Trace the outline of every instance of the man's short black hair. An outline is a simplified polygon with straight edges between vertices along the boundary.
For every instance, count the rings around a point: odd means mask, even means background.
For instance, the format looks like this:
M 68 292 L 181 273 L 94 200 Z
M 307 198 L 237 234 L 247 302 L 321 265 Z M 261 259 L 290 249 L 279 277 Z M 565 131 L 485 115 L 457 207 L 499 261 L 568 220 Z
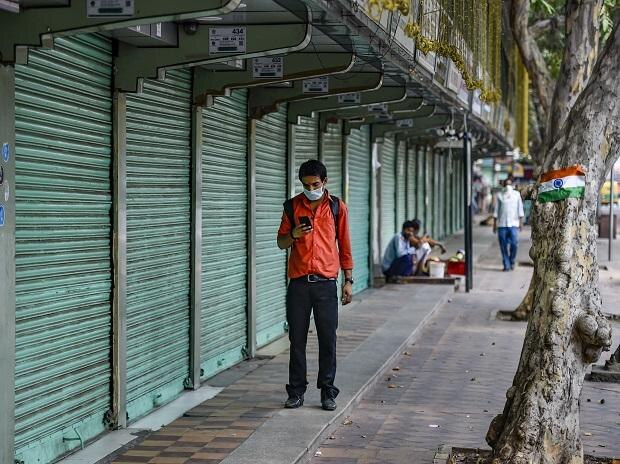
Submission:
M 420 220 L 416 218 L 417 219 L 412 219 L 412 220 L 408 222 L 411 222 L 412 224 L 411 228 L 412 227 L 416 229 L 420 229 L 421 227 L 421 222 Z
M 304 176 L 318 176 L 323 182 L 327 177 L 327 171 L 326 167 L 323 163 L 318 160 L 310 159 L 300 165 L 298 176 L 300 181 Z
M 415 228 L 413 221 L 410 221 L 408 220 L 404 222 L 402 226 L 403 229 L 410 228 Z

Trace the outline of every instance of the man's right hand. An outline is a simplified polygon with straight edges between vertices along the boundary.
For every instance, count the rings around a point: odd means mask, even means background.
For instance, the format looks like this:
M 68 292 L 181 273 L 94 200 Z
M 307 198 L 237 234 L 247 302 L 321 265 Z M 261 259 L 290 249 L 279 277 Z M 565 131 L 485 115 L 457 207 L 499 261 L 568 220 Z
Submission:
M 307 235 L 311 233 L 312 231 L 312 227 L 301 224 L 300 224 L 293 229 L 292 230 L 292 236 L 296 239 L 298 239 Z
M 493 229 L 493 233 L 496 234 L 497 232 L 497 227 L 494 226 Z

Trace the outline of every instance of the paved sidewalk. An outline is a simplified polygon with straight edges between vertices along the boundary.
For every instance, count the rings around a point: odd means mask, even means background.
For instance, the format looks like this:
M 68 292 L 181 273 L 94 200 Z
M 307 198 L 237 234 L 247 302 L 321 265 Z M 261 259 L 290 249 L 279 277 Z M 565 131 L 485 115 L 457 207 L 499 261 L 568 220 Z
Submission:
M 341 389 L 336 412 L 327 412 L 320 409 L 319 391 L 314 386 L 316 376 L 318 349 L 315 336 L 310 335 L 308 350 L 309 387 L 304 407 L 298 410 L 283 410 L 282 406 L 286 396 L 284 388 L 288 374 L 288 356 L 287 343 L 278 342 L 266 350 L 275 356 L 245 362 L 216 376 L 207 383 L 211 386 L 224 388 L 217 396 L 188 411 L 185 415 L 139 441 L 132 443 L 130 448 L 102 461 L 119 464 L 136 463 L 169 464 L 235 464 L 240 463 L 289 464 L 305 457 L 307 452 L 330 427 L 334 428 L 353 405 L 359 394 L 373 385 L 373 380 L 420 330 L 445 299 L 454 295 L 452 287 L 443 285 L 392 285 L 379 289 L 371 289 L 357 296 L 352 304 L 342 311 L 339 325 L 337 386 Z M 493 237 L 482 236 L 474 245 L 474 256 L 479 255 L 494 242 Z M 454 253 L 463 243 L 463 235 L 456 235 L 445 241 L 449 252 Z
M 484 439 L 490 420 L 503 409 L 506 389 L 510 386 L 518 362 L 526 324 L 496 320 L 496 310 L 511 310 L 519 303 L 528 286 L 532 268 L 523 266 L 510 273 L 502 273 L 498 250 L 493 245 L 475 266 L 475 290 L 470 294 L 456 293 L 423 329 L 418 340 L 406 348 L 384 373 L 380 382 L 366 394 L 338 429 L 325 439 L 311 460 L 312 464 L 388 464 L 431 463 L 435 452 L 443 444 L 456 446 L 488 448 Z M 587 383 L 583 391 L 581 423 L 585 451 L 590 454 L 620 457 L 620 385 Z M 611 280 L 602 270 L 601 277 L 605 304 L 611 305 L 619 296 L 618 280 Z M 528 261 L 529 240 L 523 235 L 518 260 Z M 620 342 L 620 323 L 614 323 L 614 347 Z M 477 241 L 481 240 L 480 234 L 490 235 L 490 230 L 477 229 Z

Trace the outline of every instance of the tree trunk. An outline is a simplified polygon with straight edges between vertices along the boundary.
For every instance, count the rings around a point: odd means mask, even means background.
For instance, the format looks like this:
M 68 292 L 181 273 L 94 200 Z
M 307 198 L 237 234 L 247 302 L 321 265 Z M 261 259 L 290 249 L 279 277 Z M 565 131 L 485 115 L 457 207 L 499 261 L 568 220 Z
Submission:
M 611 329 L 601 310 L 601 299 L 599 290 L 595 218 L 599 188 L 606 173 L 620 153 L 620 64 L 620 35 L 617 23 L 596 66 L 592 79 L 575 103 L 557 141 L 546 157 L 542 172 L 581 164 L 586 170 L 585 197 L 533 205 L 533 246 L 530 253 L 535 262 L 534 302 L 516 375 L 508 392 L 504 411 L 492 421 L 486 440 L 493 447 L 495 464 L 578 464 L 584 461 L 579 425 L 579 401 L 586 369 L 611 345 Z

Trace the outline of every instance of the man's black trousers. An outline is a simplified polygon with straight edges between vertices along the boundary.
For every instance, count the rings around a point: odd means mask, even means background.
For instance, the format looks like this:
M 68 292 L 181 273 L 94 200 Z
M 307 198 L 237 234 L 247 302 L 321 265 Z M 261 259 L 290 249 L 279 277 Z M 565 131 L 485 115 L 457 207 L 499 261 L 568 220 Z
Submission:
M 319 369 L 317 383 L 317 388 L 321 389 L 321 398 L 336 398 L 340 390 L 334 386 L 336 370 L 336 332 L 338 324 L 338 305 L 337 284 L 336 280 L 315 282 L 308 282 L 306 278 L 290 279 L 287 295 L 287 319 L 289 327 L 290 352 L 289 375 L 289 382 L 286 387 L 289 396 L 300 396 L 305 394 L 307 383 L 306 346 L 311 314 L 313 311 L 319 346 Z

